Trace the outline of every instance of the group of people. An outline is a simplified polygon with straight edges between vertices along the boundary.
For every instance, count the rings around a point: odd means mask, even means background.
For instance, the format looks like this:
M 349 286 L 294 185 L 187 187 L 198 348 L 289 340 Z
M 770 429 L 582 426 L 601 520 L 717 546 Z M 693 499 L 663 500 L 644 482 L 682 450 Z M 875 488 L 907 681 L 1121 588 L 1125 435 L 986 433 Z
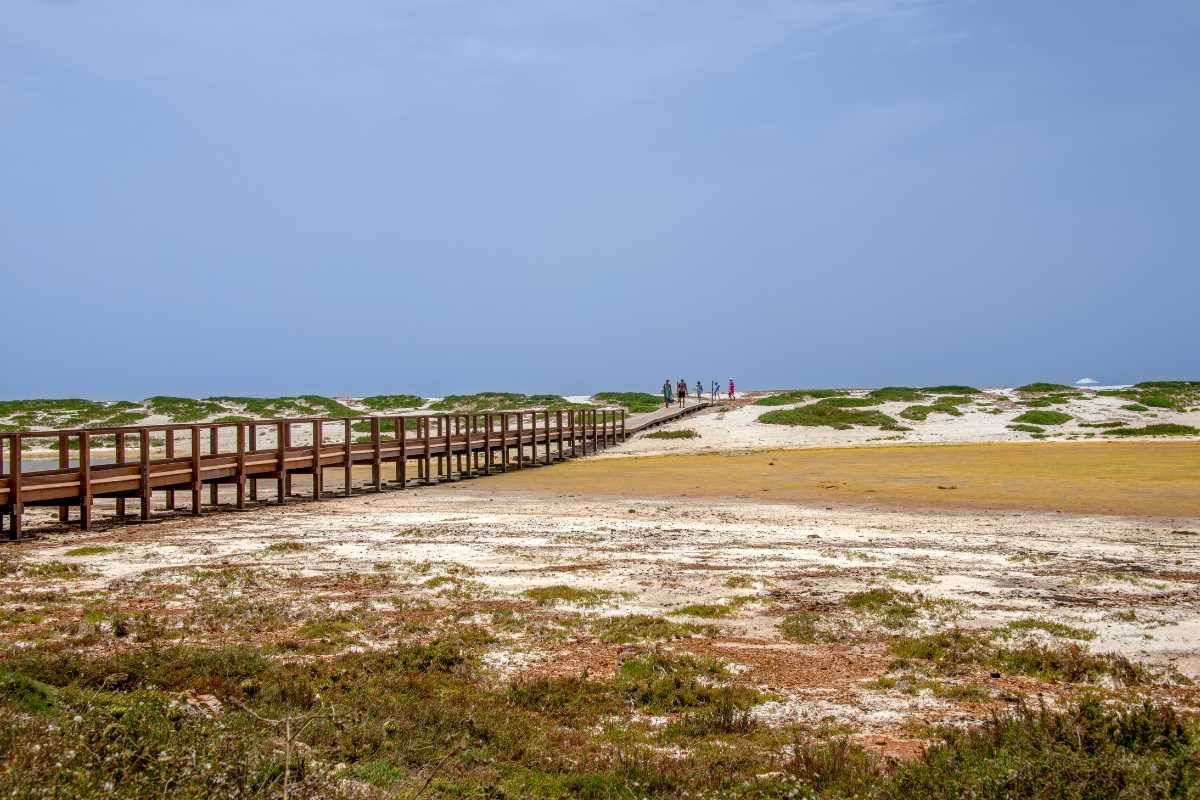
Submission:
M 662 393 L 665 407 L 670 407 L 674 401 L 680 407 L 686 407 L 686 402 L 689 391 L 687 382 L 681 378 L 674 386 L 669 378 L 665 380 L 662 389 Z M 712 381 L 708 394 L 711 402 L 716 402 L 720 393 L 720 384 L 716 381 Z M 705 392 L 701 382 L 697 381 L 695 388 L 696 400 L 704 399 Z M 735 397 L 735 387 L 734 380 L 730 378 L 728 384 L 728 398 L 732 401 Z

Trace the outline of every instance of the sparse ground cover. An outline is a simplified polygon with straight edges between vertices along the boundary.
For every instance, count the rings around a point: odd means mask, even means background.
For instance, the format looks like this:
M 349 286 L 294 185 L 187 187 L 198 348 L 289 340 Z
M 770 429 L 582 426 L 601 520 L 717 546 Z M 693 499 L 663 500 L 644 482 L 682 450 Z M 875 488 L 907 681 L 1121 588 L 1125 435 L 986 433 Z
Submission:
M 664 405 L 662 396 L 641 392 L 617 392 L 607 391 L 597 393 L 591 398 L 598 403 L 615 405 L 623 407 L 630 413 L 643 413 L 655 411 Z
M 505 392 L 484 392 L 470 395 L 449 395 L 434 402 L 428 406 L 430 410 L 441 411 L 475 412 L 538 408 L 553 410 L 586 407 L 587 404 L 570 402 L 560 395 L 538 394 L 531 395 Z
M 60 796 L 280 797 L 286 771 L 290 797 L 599 797 L 984 796 L 997 784 L 1011 796 L 1038 796 L 996 775 L 1018 774 L 1063 793 L 1188 786 L 1197 752 L 1194 716 L 1200 693 L 1185 677 L 1199 674 L 1194 593 L 1200 573 L 1188 531 L 1179 521 L 1039 515 L 902 513 L 672 497 L 611 499 L 565 498 L 555 475 L 608 462 L 597 460 L 526 472 L 542 484 L 530 494 L 505 479 L 201 518 L 50 538 L 7 551 L 0 572 L 0 790 L 20 796 L 54 785 Z M 1094 582 L 1073 582 L 1101 565 Z
M 1149 442 L 1090 445 L 885 448 L 587 460 L 417 492 L 397 492 L 79 534 L 56 535 L 6 551 L 0 571 L 0 793 L 20 796 L 54 785 L 61 796 L 280 796 L 286 772 L 290 797 L 595 797 L 986 796 L 996 785 L 1012 796 L 1043 784 L 1063 793 L 1188 786 L 1196 754 L 1194 714 L 1200 694 L 1187 677 L 1200 675 L 1194 509 L 1200 463 L 1186 444 Z M 1177 514 L 1175 519 L 1045 515 L 1038 508 L 1099 513 L 1098 499 L 1124 514 Z M 976 507 L 971 513 L 871 510 L 897 497 L 903 503 Z M 1037 784 L 993 780 L 1014 771 Z
M 874 400 L 843 397 L 832 397 L 794 408 L 766 412 L 758 417 L 759 422 L 779 425 L 826 426 L 842 430 L 860 426 L 876 427 L 885 430 L 903 430 L 896 419 L 876 410 L 859 410 L 859 407 L 873 405 L 879 402 Z
M 670 429 L 668 430 L 656 430 L 644 434 L 645 438 L 669 440 L 678 439 L 694 439 L 700 437 L 696 431 L 689 429 Z

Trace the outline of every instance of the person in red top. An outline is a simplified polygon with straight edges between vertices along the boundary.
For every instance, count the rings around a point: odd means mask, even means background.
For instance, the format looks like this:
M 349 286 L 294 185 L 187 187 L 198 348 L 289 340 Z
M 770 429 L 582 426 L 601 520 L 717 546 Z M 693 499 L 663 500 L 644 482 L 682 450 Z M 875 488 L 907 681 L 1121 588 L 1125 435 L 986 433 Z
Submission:
M 728 395 L 728 400 L 734 400 L 735 396 L 735 386 L 734 381 L 732 378 L 729 380 Z

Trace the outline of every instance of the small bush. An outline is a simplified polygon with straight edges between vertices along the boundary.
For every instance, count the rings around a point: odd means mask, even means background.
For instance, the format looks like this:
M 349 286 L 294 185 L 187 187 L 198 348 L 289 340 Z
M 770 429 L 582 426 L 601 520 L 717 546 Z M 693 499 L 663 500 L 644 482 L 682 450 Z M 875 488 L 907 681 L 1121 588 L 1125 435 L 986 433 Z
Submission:
M 1019 423 L 1026 423 L 1034 425 L 1046 426 L 1051 425 L 1060 425 L 1071 420 L 1072 416 L 1063 412 L 1042 410 L 1032 410 L 1015 417 L 1014 422 Z
M 1006 426 L 1007 429 L 1019 432 L 1036 433 L 1044 433 L 1044 428 L 1035 425 L 1023 424 L 1011 424 Z
M 572 604 L 588 606 L 599 605 L 613 597 L 615 593 L 610 591 L 590 589 L 582 589 L 565 585 L 553 585 L 524 590 L 523 595 L 542 606 L 550 606 L 560 604 Z
M 680 439 L 689 439 L 700 438 L 700 436 L 696 431 L 689 429 L 681 430 L 659 430 L 644 434 L 644 438 L 651 439 L 671 440 Z
M 1061 384 L 1042 382 L 1034 382 L 1017 388 L 1016 391 L 1023 393 L 1048 393 L 1071 392 L 1075 391 L 1074 387 Z
M 869 392 L 869 396 L 883 402 L 895 401 L 896 402 L 919 402 L 925 399 L 926 393 L 920 390 L 908 387 L 883 387 Z

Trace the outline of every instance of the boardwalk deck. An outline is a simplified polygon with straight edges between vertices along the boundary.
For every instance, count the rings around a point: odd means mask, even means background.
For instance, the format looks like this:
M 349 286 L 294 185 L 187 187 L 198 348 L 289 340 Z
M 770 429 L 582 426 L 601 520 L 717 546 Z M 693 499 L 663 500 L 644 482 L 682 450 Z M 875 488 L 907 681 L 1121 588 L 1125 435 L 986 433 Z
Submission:
M 417 482 L 432 483 L 550 463 L 618 444 L 628 436 L 625 412 L 616 408 L 579 409 L 268 420 L 0 434 L 0 529 L 7 517 L 9 540 L 20 540 L 25 507 L 57 506 L 61 521 L 68 522 L 71 507 L 78 507 L 78 524 L 86 531 L 91 525 L 93 500 L 115 497 L 119 516 L 127 499 L 138 500 L 142 520 L 151 517 L 154 492 L 165 493 L 166 508 L 174 510 L 178 492 L 189 497 L 192 514 L 202 513 L 204 487 L 209 487 L 209 505 L 217 505 L 219 486 L 234 485 L 238 509 L 257 497 L 259 481 L 274 482 L 277 501 L 284 502 L 291 494 L 291 478 L 297 475 L 311 475 L 313 500 L 322 498 L 324 471 L 342 469 L 344 494 L 353 491 L 352 471 L 356 465 L 371 467 L 371 489 L 383 489 L 385 465 L 394 467 L 393 486 L 404 488 L 412 483 L 414 462 Z M 35 440 L 56 440 L 60 459 L 57 468 L 24 470 L 23 444 Z M 112 437 L 116 456 L 109 462 L 93 458 L 91 450 L 97 437 Z M 130 458 L 130 441 L 136 442 L 136 458 Z

